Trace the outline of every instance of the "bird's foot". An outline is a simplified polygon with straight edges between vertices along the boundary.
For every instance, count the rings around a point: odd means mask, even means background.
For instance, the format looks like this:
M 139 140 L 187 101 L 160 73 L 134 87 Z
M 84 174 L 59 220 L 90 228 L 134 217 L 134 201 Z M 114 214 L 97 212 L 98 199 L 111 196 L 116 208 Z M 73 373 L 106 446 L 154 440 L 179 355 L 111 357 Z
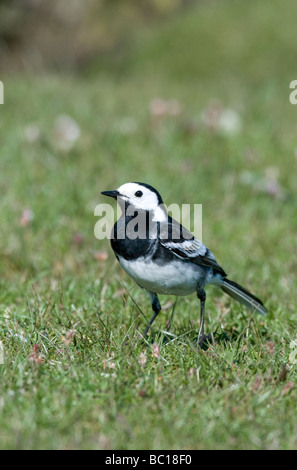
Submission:
M 195 346 L 197 346 L 204 350 L 208 349 L 209 345 L 209 344 L 213 342 L 213 337 L 211 334 L 207 335 L 203 334 L 204 335 L 200 335 L 195 342 Z

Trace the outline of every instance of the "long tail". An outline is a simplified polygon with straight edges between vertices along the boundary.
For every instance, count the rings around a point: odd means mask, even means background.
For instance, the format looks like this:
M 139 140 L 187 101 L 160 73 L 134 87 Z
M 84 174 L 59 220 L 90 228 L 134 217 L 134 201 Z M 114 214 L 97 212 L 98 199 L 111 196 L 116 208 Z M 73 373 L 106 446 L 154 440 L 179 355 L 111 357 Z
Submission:
M 267 310 L 264 306 L 261 300 L 244 288 L 238 284 L 226 278 L 223 278 L 220 283 L 220 286 L 222 290 L 233 298 L 241 303 L 250 309 L 264 316 L 266 315 Z

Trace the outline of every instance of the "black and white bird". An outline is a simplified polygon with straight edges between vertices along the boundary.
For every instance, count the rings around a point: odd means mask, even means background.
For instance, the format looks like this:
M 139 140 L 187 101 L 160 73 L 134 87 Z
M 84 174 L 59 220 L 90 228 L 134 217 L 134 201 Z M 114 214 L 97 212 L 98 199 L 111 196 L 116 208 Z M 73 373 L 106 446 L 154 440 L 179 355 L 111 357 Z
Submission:
M 253 311 L 265 315 L 267 311 L 260 299 L 238 284 L 228 279 L 227 275 L 208 248 L 181 225 L 169 216 L 158 191 L 148 184 L 136 182 L 124 184 L 115 190 L 102 192 L 102 194 L 116 199 L 120 206 L 122 214 L 115 224 L 111 236 L 111 246 L 122 268 L 133 278 L 135 282 L 149 293 L 153 311 L 153 315 L 145 330 L 145 336 L 161 309 L 158 294 L 172 294 L 178 296 L 183 296 L 196 292 L 200 302 L 200 320 L 199 345 L 205 340 L 204 329 L 204 317 L 206 294 L 204 289 L 207 284 L 212 284 L 218 286 L 226 293 Z

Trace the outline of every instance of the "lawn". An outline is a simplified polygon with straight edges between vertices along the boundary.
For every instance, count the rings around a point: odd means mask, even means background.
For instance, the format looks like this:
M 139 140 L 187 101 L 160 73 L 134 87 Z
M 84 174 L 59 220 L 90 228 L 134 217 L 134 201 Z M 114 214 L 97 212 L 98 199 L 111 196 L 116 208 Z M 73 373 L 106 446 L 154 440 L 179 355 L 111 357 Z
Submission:
M 120 57 L 97 63 L 81 74 L 27 73 L 21 75 L 1 74 L 5 90 L 5 104 L 0 106 L 0 188 L 1 192 L 0 285 L 0 448 L 7 449 L 294 449 L 297 445 L 297 358 L 296 270 L 297 240 L 297 106 L 289 103 L 290 82 L 297 79 L 295 30 L 296 4 L 293 0 L 264 2 L 227 0 L 198 3 L 190 9 L 136 32 L 130 48 Z M 206 331 L 213 333 L 216 341 L 203 351 L 194 346 L 199 326 L 199 304 L 195 295 L 183 298 L 159 297 L 163 308 L 145 344 L 139 338 L 151 313 L 148 297 L 121 271 L 107 241 L 94 238 L 95 206 L 106 201 L 100 191 L 114 189 L 127 181 L 144 181 L 159 189 L 166 204 L 203 204 L 203 240 L 232 279 L 248 288 L 263 300 L 269 311 L 266 318 L 256 316 L 214 288 L 207 288 Z

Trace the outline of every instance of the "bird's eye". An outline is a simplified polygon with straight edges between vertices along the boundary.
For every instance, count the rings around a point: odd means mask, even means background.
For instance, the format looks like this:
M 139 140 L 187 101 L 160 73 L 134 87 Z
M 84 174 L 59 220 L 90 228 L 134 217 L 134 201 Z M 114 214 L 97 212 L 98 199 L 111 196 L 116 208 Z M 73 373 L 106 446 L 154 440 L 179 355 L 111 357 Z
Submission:
M 139 190 L 139 192 L 138 190 L 135 194 L 136 197 L 142 197 L 143 193 L 143 192 Z

